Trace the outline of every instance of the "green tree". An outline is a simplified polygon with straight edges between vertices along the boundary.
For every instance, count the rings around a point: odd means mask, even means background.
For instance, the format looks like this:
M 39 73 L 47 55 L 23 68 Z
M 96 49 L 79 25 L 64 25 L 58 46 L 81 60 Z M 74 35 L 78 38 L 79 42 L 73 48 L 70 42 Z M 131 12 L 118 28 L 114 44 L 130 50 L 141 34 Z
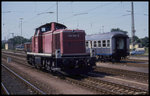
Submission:
M 6 48 L 5 47 L 5 43 L 2 42 L 1 45 L 2 43 L 1 48 L 2 49 Z
M 129 32 L 122 30 L 119 28 L 113 28 L 112 27 L 111 32 L 122 32 L 126 34 Z
M 133 40 L 135 41 L 132 42 L 137 43 L 141 43 L 141 41 L 137 36 L 133 36 Z
M 18 45 L 22 43 L 23 44 L 26 42 L 31 42 L 31 38 L 29 39 L 27 39 L 21 36 L 16 36 L 13 38 L 11 38 L 7 41 L 13 43 L 14 46 Z
M 134 43 L 136 44 L 137 43 L 141 43 L 143 47 L 149 47 L 149 38 L 147 37 L 142 38 L 138 38 L 137 36 L 132 37 L 134 38 Z M 129 40 L 131 44 L 131 37 Z
M 149 38 L 147 37 L 143 37 L 145 38 L 141 38 L 141 40 L 142 46 L 147 47 L 149 47 Z
M 133 40 L 135 41 L 132 42 L 137 43 L 141 43 L 141 41 L 137 36 L 133 36 Z M 129 40 L 131 44 L 131 37 Z

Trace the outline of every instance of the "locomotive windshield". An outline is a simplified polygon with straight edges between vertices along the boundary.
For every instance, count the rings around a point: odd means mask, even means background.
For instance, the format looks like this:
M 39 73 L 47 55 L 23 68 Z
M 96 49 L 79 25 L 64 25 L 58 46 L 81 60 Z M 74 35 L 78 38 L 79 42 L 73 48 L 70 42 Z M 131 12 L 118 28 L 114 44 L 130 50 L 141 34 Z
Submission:
M 117 49 L 124 49 L 124 39 L 122 38 L 118 38 L 117 43 Z

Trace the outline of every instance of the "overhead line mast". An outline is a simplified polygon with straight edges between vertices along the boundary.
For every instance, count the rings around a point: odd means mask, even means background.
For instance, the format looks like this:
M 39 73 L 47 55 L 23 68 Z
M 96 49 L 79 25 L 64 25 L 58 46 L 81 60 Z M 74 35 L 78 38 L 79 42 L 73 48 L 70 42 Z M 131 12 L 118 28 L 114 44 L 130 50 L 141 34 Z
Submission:
M 21 39 L 20 37 L 21 41 L 21 46 L 22 44 L 22 22 L 23 18 L 20 18 L 21 22 Z
M 57 10 L 57 15 L 56 13 L 57 17 L 56 15 L 57 19 L 57 24 L 58 22 L 58 1 L 56 2 Z
M 134 49 L 134 39 L 135 33 L 134 20 L 134 6 L 132 1 L 131 4 L 131 18 L 132 22 L 131 20 L 132 24 L 131 28 L 132 32 L 132 37 L 131 42 L 133 47 L 132 50 Z

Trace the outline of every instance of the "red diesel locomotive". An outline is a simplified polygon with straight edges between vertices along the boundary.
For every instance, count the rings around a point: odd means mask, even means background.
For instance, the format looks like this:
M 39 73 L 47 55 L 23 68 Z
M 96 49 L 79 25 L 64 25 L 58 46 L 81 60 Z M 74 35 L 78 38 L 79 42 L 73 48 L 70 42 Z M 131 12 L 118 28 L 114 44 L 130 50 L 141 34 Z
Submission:
M 33 65 L 37 68 L 44 69 L 51 71 L 60 71 L 65 72 L 71 74 L 79 74 L 85 72 L 91 71 L 95 65 L 95 61 L 94 50 L 91 49 L 91 53 L 86 53 L 85 42 L 85 31 L 83 30 L 77 30 L 79 29 L 74 30 L 66 29 L 68 28 L 64 25 L 59 23 L 53 22 L 51 22 L 36 28 L 34 36 L 32 38 L 32 52 L 27 52 L 27 59 L 29 64 Z

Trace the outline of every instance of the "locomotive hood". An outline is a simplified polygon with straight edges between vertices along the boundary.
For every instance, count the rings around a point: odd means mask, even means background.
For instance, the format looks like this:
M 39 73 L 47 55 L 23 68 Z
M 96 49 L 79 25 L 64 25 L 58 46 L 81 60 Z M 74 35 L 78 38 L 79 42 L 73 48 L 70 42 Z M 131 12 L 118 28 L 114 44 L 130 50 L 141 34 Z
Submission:
M 73 33 L 80 32 L 86 32 L 84 30 L 74 29 L 58 29 L 54 32 L 75 32 Z
M 84 30 L 74 29 L 73 30 L 69 29 L 64 29 L 63 32 L 86 32 Z

